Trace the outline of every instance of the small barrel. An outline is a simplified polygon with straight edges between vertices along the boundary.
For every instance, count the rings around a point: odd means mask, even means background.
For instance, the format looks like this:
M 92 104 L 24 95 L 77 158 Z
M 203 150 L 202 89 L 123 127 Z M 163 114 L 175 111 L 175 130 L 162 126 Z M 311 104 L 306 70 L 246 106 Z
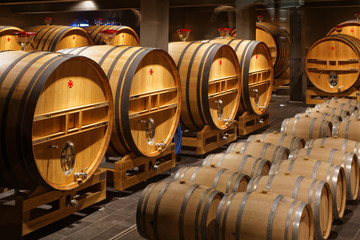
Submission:
M 21 46 L 18 44 L 17 43 L 15 38 L 14 33 L 19 32 L 25 31 L 17 27 L 11 26 L 0 26 L 0 51 L 11 50 L 21 50 Z M 32 50 L 33 50 L 33 47 L 31 43 L 26 49 L 27 51 Z
M 307 53 L 305 61 L 305 65 L 306 73 L 309 79 L 316 87 L 322 91 L 330 93 L 336 93 L 345 91 L 353 87 L 357 88 L 360 84 L 359 78 L 360 69 L 359 71 L 360 61 L 360 40 L 352 36 L 341 34 L 331 35 L 323 38 L 314 43 L 310 48 Z
M 169 52 L 177 64 L 180 76 L 182 90 L 181 94 L 182 104 L 180 122 L 183 128 L 196 132 L 200 131 L 207 125 L 214 129 L 226 129 L 232 122 L 236 116 L 240 101 L 241 87 L 240 68 L 236 54 L 230 46 L 220 44 L 201 42 L 174 42 L 169 44 Z
M 277 146 L 270 143 L 258 142 L 237 142 L 235 143 L 230 144 L 226 152 L 229 153 L 237 153 L 246 154 L 250 155 L 254 157 L 259 157 L 270 161 L 273 163 L 277 161 L 287 159 L 289 155 L 290 151 L 287 147 Z
M 232 39 L 233 40 L 223 39 L 214 39 L 209 42 L 216 43 L 227 44 L 234 49 L 239 60 L 242 77 L 242 100 L 239 109 L 239 114 L 241 114 L 245 111 L 249 111 L 252 113 L 260 115 L 264 113 L 268 107 L 271 98 L 273 82 L 273 67 L 270 52 L 267 46 L 264 42 L 248 40 Z
M 138 36 L 135 31 L 131 28 L 127 26 L 102 25 L 95 25 L 87 27 L 85 29 L 88 33 L 93 41 L 95 45 L 105 45 L 104 38 L 100 32 L 100 31 L 107 30 L 116 30 L 119 32 L 113 38 L 110 42 L 110 45 L 115 46 L 121 45 L 134 46 L 138 46 L 140 45 L 140 41 Z
M 140 235 L 147 239 L 151 239 L 166 240 L 171 239 L 175 240 L 188 239 L 197 239 L 201 240 L 212 239 L 215 233 L 214 229 L 216 217 L 216 213 L 223 194 L 213 189 L 193 183 L 179 182 L 161 182 L 148 185 L 143 192 L 138 202 L 136 217 L 137 228 Z
M 34 38 L 33 45 L 34 50 L 38 50 L 49 51 L 53 52 L 62 49 L 87 46 L 94 45 L 90 37 L 87 32 L 83 29 L 79 27 L 62 26 L 54 25 L 47 26 L 45 25 L 40 26 L 35 26 L 27 28 L 27 31 L 37 32 Z
M 74 189 L 91 177 L 100 163 L 106 151 L 111 133 L 113 118 L 113 103 L 111 91 L 107 78 L 102 69 L 92 60 L 84 57 L 46 52 L 5 51 L 0 53 L 0 84 L 0 118 L 1 122 L 0 159 L 0 186 L 10 187 L 18 189 L 34 189 L 40 185 L 50 189 L 63 190 L 69 190 Z
M 343 103 L 348 106 L 350 105 L 355 106 L 355 109 L 358 110 L 360 109 L 360 103 L 357 99 L 343 98 L 333 98 L 326 100 L 324 103 L 331 105 L 334 103 L 337 104 L 341 104 Z
M 230 170 L 236 172 L 244 173 L 248 175 L 252 178 L 262 175 L 268 175 L 271 166 L 271 162 L 267 160 L 260 158 L 253 157 L 249 155 L 237 153 L 221 153 L 217 154 L 211 154 L 206 157 L 203 162 L 201 166 L 214 166 L 218 168 L 225 168 Z
M 338 34 L 340 33 L 341 34 L 349 35 L 357 38 L 360 39 L 360 23 L 358 19 L 352 19 L 338 24 L 329 31 L 326 36 L 328 36 Z
M 333 130 L 332 132 L 333 136 L 337 136 L 341 138 L 347 139 L 359 142 L 360 140 L 360 121 L 354 121 L 348 120 L 350 121 L 346 121 L 340 122 L 335 125 L 334 124 Z
M 310 205 L 305 202 L 300 201 L 264 190 L 261 192 L 231 193 L 224 196 L 219 206 L 216 216 L 215 234 L 215 239 L 223 240 L 230 239 L 250 239 L 254 240 L 273 239 L 281 240 L 290 239 L 296 239 L 309 240 L 314 238 L 314 223 L 313 214 Z
M 301 117 L 289 118 L 283 120 L 281 127 L 281 133 L 286 133 L 284 134 L 300 137 L 306 140 L 316 138 L 328 137 L 332 136 L 332 123 L 327 121 L 316 118 L 305 117 Z
M 330 186 L 331 190 L 333 208 L 333 217 L 337 219 L 341 219 L 344 215 L 346 202 L 346 181 L 344 168 L 338 165 L 331 164 L 320 160 L 302 159 L 295 159 L 297 160 L 284 161 L 280 161 L 272 165 L 269 175 L 278 174 L 283 174 L 287 172 L 298 175 L 322 181 L 326 181 Z
M 314 139 L 308 140 L 309 141 L 305 144 L 305 148 L 310 148 L 324 146 L 332 148 L 335 148 L 343 151 L 352 152 L 356 154 L 358 156 L 360 156 L 360 146 L 359 142 L 353 141 L 348 139 L 340 138 L 336 136 L 329 138 Z
M 336 115 L 336 116 L 340 116 L 343 120 L 344 119 L 351 114 L 348 111 L 342 110 L 338 108 L 332 107 L 328 107 L 324 106 L 326 107 L 314 108 L 307 107 L 305 113 L 309 114 L 309 117 L 311 113 L 326 113 L 331 116 Z
M 332 101 L 326 101 L 323 103 L 319 103 L 315 105 L 315 108 L 320 108 L 325 107 L 336 108 L 344 111 L 348 111 L 350 115 L 351 114 L 353 113 L 358 109 L 357 106 L 347 104 L 347 103 Z
M 358 159 L 357 155 L 351 152 L 342 151 L 335 148 L 330 148 L 321 146 L 317 147 L 304 149 L 298 149 L 294 151 L 289 155 L 289 159 L 305 158 L 309 158 L 323 161 L 335 164 L 335 165 L 339 165 L 343 167 L 345 171 L 347 190 L 347 200 L 353 200 L 357 198 L 359 187 L 359 166 Z
M 329 237 L 333 218 L 332 213 L 332 203 L 331 192 L 329 184 L 324 181 L 314 180 L 306 177 L 288 173 L 282 174 L 267 176 L 262 176 L 252 179 L 249 184 L 247 191 L 261 191 L 265 189 L 270 192 L 275 193 L 301 201 L 309 203 L 313 212 L 315 236 L 316 239 L 326 239 Z
M 316 118 L 327 121 L 331 122 L 333 125 L 343 120 L 340 115 L 331 115 L 327 113 L 322 113 L 314 111 L 313 111 L 309 113 L 299 113 L 294 116 L 295 117 L 303 118 L 305 117 Z
M 173 180 L 190 182 L 203 185 L 208 187 L 213 188 L 220 192 L 224 193 L 237 192 L 245 192 L 250 179 L 248 175 L 241 173 L 229 170 L 225 168 L 207 167 L 184 167 L 179 169 Z
M 61 52 L 89 57 L 98 63 L 103 69 L 108 77 L 114 98 L 115 108 L 114 125 L 111 139 L 107 154 L 114 156 L 119 156 L 127 154 L 131 152 L 139 156 L 155 157 L 162 153 L 166 147 L 171 143 L 178 124 L 180 114 L 181 102 L 180 98 L 181 94 L 180 80 L 176 66 L 172 59 L 165 51 L 158 49 L 124 46 L 114 46 L 116 47 L 101 45 L 103 46 L 92 46 L 62 50 Z
M 283 146 L 287 148 L 291 151 L 292 151 L 299 148 L 303 148 L 305 144 L 305 140 L 302 138 L 293 136 L 289 136 L 285 134 L 279 133 L 276 131 L 272 132 L 274 133 L 266 133 L 254 135 L 249 136 L 247 140 L 249 142 L 257 141 L 270 143 L 275 145 L 278 146 Z

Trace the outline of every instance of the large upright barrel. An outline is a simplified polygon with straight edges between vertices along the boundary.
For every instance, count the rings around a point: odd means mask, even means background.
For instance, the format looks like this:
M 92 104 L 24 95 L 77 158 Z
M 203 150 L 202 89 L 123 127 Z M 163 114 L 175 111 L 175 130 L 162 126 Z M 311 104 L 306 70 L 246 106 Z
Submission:
M 340 33 L 341 34 L 349 35 L 360 39 L 360 21 L 356 19 L 352 19 L 354 20 L 349 20 L 338 24 L 338 25 L 334 27 L 328 32 L 326 36 L 328 36 L 338 34 Z
M 100 31 L 107 30 L 117 30 L 118 32 L 114 38 L 110 41 L 110 45 L 115 46 L 119 45 L 138 46 L 140 45 L 140 41 L 138 36 L 135 31 L 131 28 L 127 26 L 102 25 L 99 26 L 95 25 L 94 26 L 90 26 L 86 28 L 85 29 L 93 40 L 94 44 L 99 45 L 103 45 L 105 44 L 104 39 Z
M 305 63 L 306 73 L 310 81 L 319 89 L 325 92 L 332 93 L 342 92 L 352 87 L 356 87 L 360 86 L 359 77 L 360 79 L 360 40 L 352 36 L 341 34 L 336 35 L 330 35 L 319 40 L 313 44 L 307 53 Z
M 126 154 L 132 152 L 139 156 L 144 156 L 153 157 L 159 155 L 171 142 L 179 121 L 181 98 L 180 80 L 175 64 L 169 55 L 164 50 L 126 46 L 103 46 L 93 46 L 63 50 L 62 52 L 85 56 L 89 57 L 98 63 L 103 69 L 108 77 L 114 98 L 115 112 L 115 120 L 110 143 L 108 154 L 117 156 Z
M 240 89 L 241 85 L 240 72 L 240 68 L 236 54 L 232 48 L 226 45 L 220 44 L 201 42 L 174 42 L 169 44 L 169 53 L 174 59 L 178 67 L 181 81 L 182 93 L 182 100 L 181 117 L 180 121 L 183 128 L 194 131 L 200 131 L 206 124 L 215 129 L 226 129 L 235 117 L 237 112 L 240 101 Z
M 13 34 L 17 32 L 20 32 L 25 31 L 17 27 L 11 26 L 0 26 L 0 51 L 9 50 L 21 50 L 21 48 L 17 43 Z M 27 47 L 27 50 L 32 50 L 32 44 Z
M 100 67 L 92 60 L 84 57 L 46 52 L 5 51 L 0 53 L 0 118 L 1 122 L 0 129 L 0 185 L 21 189 L 31 189 L 43 185 L 48 188 L 60 190 L 67 190 L 75 188 L 93 174 L 103 157 L 110 139 L 113 117 L 113 101 L 110 87 L 106 76 Z
M 72 48 L 77 47 L 88 46 L 93 45 L 93 42 L 88 34 L 83 28 L 76 27 L 53 25 L 48 26 L 44 25 L 36 26 L 27 28 L 27 31 L 31 31 L 36 32 L 36 35 L 33 42 L 33 48 L 36 50 L 53 51 L 57 51 L 61 49 Z
M 264 42 L 247 40 L 234 39 L 230 40 L 226 39 L 215 39 L 210 42 L 226 44 L 232 47 L 236 53 L 240 63 L 242 78 L 242 100 L 239 109 L 239 114 L 242 114 L 246 110 L 256 114 L 261 114 L 265 112 L 270 102 L 272 92 L 273 80 L 274 76 L 272 62 L 270 52 L 267 46 Z

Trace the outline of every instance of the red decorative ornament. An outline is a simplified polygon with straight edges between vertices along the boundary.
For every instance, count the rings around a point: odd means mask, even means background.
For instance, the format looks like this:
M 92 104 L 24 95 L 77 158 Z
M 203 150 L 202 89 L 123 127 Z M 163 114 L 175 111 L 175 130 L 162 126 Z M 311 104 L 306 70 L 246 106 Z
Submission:
M 10 38 L 9 36 L 7 39 L 7 40 L 9 43 L 11 39 Z
M 349 30 L 352 32 L 354 32 L 354 29 Z
M 124 38 L 124 34 L 122 34 L 122 38 Z
M 222 64 L 222 60 L 219 61 L 220 67 Z
M 72 80 L 69 80 L 68 83 L 68 88 L 72 88 L 74 84 Z
M 77 37 L 73 36 L 73 40 L 75 40 L 75 38 Z
M 256 59 L 258 59 L 258 55 L 256 55 Z
M 151 67 L 149 71 L 150 75 L 154 74 L 153 73 L 153 69 Z
M 332 50 L 336 49 L 332 46 L 331 49 Z

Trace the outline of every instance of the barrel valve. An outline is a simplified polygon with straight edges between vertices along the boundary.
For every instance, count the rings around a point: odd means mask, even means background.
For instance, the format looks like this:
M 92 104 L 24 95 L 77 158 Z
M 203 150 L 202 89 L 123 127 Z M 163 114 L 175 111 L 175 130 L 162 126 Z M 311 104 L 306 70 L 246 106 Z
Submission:
M 223 119 L 223 120 L 225 123 L 225 125 L 230 125 L 234 122 L 233 121 L 232 119 Z
M 166 144 L 162 141 L 161 143 L 156 143 L 155 146 L 157 147 L 158 151 L 161 151 L 166 148 Z
M 81 196 L 77 195 L 73 197 L 72 198 L 72 199 L 67 201 L 67 205 L 71 206 L 72 207 L 77 207 L 79 202 L 77 199 L 78 198 Z
M 264 120 L 261 118 L 260 117 L 259 122 L 260 124 L 264 124 Z
M 337 90 L 340 92 L 342 90 L 340 89 L 344 87 L 345 86 L 341 86 L 337 87 Z M 337 102 L 337 101 L 336 100 L 336 102 Z
M 159 167 L 156 163 L 155 166 L 154 164 L 152 168 L 154 169 L 152 170 L 158 171 Z
M 85 171 L 89 168 L 84 168 L 86 169 L 81 170 L 80 174 L 79 172 L 74 173 L 74 176 L 78 182 L 80 182 L 87 179 L 87 175 L 88 176 L 86 172 Z
M 225 133 L 222 137 L 222 138 L 224 141 L 228 140 L 228 133 Z

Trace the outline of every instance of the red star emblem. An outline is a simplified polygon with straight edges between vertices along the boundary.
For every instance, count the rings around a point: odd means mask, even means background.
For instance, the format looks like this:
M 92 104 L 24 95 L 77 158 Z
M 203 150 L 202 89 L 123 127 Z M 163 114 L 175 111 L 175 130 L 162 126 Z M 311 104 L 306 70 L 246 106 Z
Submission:
M 332 50 L 336 49 L 332 46 L 331 49 Z
M 10 38 L 9 36 L 7 39 L 7 40 L 9 43 L 11 39 Z
M 73 36 L 73 40 L 75 40 L 75 38 L 77 37 Z
M 153 73 L 153 69 L 151 67 L 149 71 L 150 75 L 154 74 Z
M 122 38 L 124 38 L 124 34 L 122 34 Z
M 256 55 L 256 59 L 258 59 L 258 55 Z
M 349 30 L 352 32 L 354 32 L 354 29 Z
M 68 82 L 68 88 L 72 88 L 74 83 L 72 82 L 74 81 L 70 80 Z
M 222 61 L 220 59 L 219 63 L 221 67 L 222 64 Z

